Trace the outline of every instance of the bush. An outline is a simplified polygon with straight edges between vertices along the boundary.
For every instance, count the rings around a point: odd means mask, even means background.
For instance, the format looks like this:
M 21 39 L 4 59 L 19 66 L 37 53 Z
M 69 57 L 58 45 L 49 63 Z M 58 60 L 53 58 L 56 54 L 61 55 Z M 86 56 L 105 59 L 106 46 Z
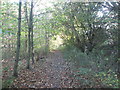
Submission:
M 116 76 L 116 71 L 118 66 L 116 62 L 115 61 L 116 58 L 114 56 L 116 55 L 112 54 L 108 55 L 105 54 L 109 52 L 109 50 L 105 51 L 107 50 L 98 50 L 94 49 L 88 56 L 87 54 L 82 52 L 77 48 L 73 46 L 69 46 L 71 45 L 67 46 L 66 47 L 63 52 L 64 54 L 64 58 L 69 61 L 73 63 L 75 67 L 72 69 L 78 71 L 74 73 L 77 75 L 81 75 L 89 77 L 89 80 L 86 81 L 92 80 L 91 78 L 100 78 L 101 80 L 101 85 L 108 87 L 118 87 L 118 80 Z M 80 78 L 82 77 L 78 77 L 76 78 Z M 87 80 L 83 80 L 85 81 Z

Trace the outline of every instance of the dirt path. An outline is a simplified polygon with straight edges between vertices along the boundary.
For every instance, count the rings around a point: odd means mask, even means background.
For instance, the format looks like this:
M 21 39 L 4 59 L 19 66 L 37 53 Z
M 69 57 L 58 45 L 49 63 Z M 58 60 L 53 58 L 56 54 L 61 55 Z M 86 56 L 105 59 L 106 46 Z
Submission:
M 36 67 L 31 70 L 27 70 L 25 69 L 20 71 L 19 77 L 15 80 L 12 86 L 12 87 L 25 88 L 67 88 L 74 87 L 75 81 L 76 80 L 72 77 L 69 76 L 72 76 L 72 71 L 70 69 L 71 66 L 70 63 L 65 62 L 65 61 L 62 56 L 62 53 L 59 51 L 53 51 L 55 52 L 51 52 L 48 56 L 49 57 L 45 59 L 47 60 L 42 64 L 42 67 L 39 63 L 41 62 L 38 62 Z

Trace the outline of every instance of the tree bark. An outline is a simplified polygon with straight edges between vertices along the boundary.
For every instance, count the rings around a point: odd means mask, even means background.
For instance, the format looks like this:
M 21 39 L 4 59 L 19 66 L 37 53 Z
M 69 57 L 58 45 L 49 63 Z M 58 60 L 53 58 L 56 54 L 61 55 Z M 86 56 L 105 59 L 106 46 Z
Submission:
M 27 5 L 27 0 L 26 0 L 24 8 L 25 12 L 25 17 L 26 21 L 25 25 L 26 23 L 26 28 L 27 30 L 29 25 L 28 18 Z M 26 40 L 25 41 L 25 51 L 27 54 L 28 50 L 28 33 L 26 31 L 25 36 Z
M 21 7 L 22 3 L 21 0 L 19 2 L 19 9 L 18 22 L 18 28 L 17 39 L 17 43 L 16 56 L 14 67 L 14 69 L 13 76 L 18 77 L 18 69 L 17 71 L 19 59 L 20 49 L 20 42 L 21 28 Z
M 120 66 L 119 68 L 120 64 L 120 35 L 119 37 L 120 33 L 120 2 L 117 4 L 119 4 L 118 7 L 118 73 L 117 77 L 118 75 L 118 82 L 119 80 L 118 84 L 119 89 L 120 87 Z
M 30 20 L 31 26 L 30 24 L 31 28 L 31 48 L 32 60 L 32 64 L 34 64 L 34 55 L 33 48 L 34 50 L 33 41 L 33 0 L 31 2 L 31 7 L 30 16 Z
M 28 56 L 27 65 L 27 69 L 30 69 L 30 59 L 32 54 L 32 63 L 34 63 L 34 59 L 33 55 L 34 57 L 33 48 L 33 0 L 31 0 L 31 8 L 30 12 L 29 23 L 28 28 L 29 26 L 28 35 Z

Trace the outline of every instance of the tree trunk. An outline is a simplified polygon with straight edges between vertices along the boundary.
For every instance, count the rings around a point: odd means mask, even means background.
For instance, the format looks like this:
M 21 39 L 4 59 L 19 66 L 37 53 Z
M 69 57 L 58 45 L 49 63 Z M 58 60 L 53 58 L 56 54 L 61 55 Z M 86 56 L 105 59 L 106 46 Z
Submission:
M 119 68 L 120 64 L 120 35 L 119 37 L 120 33 L 120 2 L 117 4 L 119 4 L 118 7 L 118 60 L 119 58 L 118 63 L 118 73 L 117 77 L 118 75 L 118 79 L 119 83 L 118 81 L 118 87 L 120 87 L 120 66 Z
M 21 0 L 19 2 L 19 11 L 18 24 L 18 28 L 17 39 L 17 43 L 16 56 L 14 67 L 14 69 L 13 76 L 18 77 L 18 71 L 17 71 L 19 59 L 20 49 L 20 42 L 21 28 L 21 7 L 22 3 Z
M 25 12 L 25 17 L 26 21 L 25 25 L 26 23 L 26 29 L 28 29 L 29 23 L 28 24 L 28 19 L 27 6 L 27 0 L 26 0 L 24 8 Z M 26 33 L 25 36 L 26 40 L 25 41 L 25 51 L 27 54 L 28 50 L 28 33 Z
M 34 50 L 33 41 L 33 0 L 31 2 L 31 7 L 30 16 L 30 20 L 31 26 L 30 24 L 31 28 L 31 48 L 32 60 L 32 64 L 34 64 L 34 55 L 33 48 Z
M 31 52 L 30 48 L 31 50 L 30 38 L 30 34 L 31 32 L 29 27 L 28 32 L 28 56 L 27 65 L 27 69 L 31 68 L 30 67 L 30 53 L 31 55 L 30 51 Z
M 26 40 L 25 41 L 25 53 L 27 53 L 27 45 L 28 47 L 27 41 L 28 43 L 27 39 L 28 35 L 27 37 L 27 32 L 25 35 Z
M 32 16 L 33 12 L 33 0 L 31 2 L 31 8 L 30 12 L 29 23 L 28 28 L 29 26 L 28 35 L 28 58 L 27 65 L 27 69 L 30 69 L 30 58 L 32 54 L 32 63 L 34 63 L 34 59 L 33 55 L 34 57 L 33 48 L 33 20 L 32 22 L 33 18 L 33 14 Z
M 49 35 L 48 37 L 49 34 L 46 28 L 45 33 L 45 54 L 47 55 L 49 51 Z

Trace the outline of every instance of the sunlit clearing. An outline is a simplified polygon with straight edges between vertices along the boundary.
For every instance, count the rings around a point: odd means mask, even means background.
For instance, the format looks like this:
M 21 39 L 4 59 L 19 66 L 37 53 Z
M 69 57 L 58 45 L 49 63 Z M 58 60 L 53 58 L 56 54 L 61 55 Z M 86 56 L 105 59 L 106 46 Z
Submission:
M 64 44 L 63 43 L 63 39 L 58 35 L 57 35 L 54 40 L 51 40 L 51 44 L 50 48 L 52 49 L 56 49 L 60 47 L 60 45 Z

